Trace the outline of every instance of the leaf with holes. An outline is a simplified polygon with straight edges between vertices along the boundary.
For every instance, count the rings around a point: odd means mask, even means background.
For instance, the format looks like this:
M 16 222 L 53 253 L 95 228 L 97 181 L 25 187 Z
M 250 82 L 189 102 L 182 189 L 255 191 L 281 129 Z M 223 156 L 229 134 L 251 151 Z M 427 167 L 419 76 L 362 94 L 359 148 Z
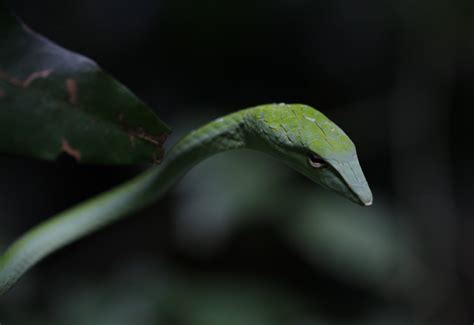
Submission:
M 157 162 L 161 159 L 163 152 L 162 146 L 170 129 L 141 101 L 125 87 L 101 70 L 96 63 L 85 57 L 62 48 L 32 31 L 12 16 L 0 2 L 0 153 L 52 160 L 65 153 L 84 163 L 113 164 L 124 164 L 150 162 Z

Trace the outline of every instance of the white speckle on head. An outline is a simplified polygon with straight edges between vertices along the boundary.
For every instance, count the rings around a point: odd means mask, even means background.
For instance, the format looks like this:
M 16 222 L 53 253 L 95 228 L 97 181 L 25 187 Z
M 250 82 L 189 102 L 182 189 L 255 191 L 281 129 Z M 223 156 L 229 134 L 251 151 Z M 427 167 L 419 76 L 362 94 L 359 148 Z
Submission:
M 331 132 L 335 132 L 335 128 L 333 128 L 332 127 Z
M 222 122 L 225 120 L 223 119 L 225 118 L 221 117 L 217 119 L 216 118 L 216 122 Z
M 286 106 L 286 103 L 279 103 L 278 106 Z
M 306 119 L 314 123 L 316 120 L 313 118 L 307 117 L 309 116 L 304 115 L 305 119 Z

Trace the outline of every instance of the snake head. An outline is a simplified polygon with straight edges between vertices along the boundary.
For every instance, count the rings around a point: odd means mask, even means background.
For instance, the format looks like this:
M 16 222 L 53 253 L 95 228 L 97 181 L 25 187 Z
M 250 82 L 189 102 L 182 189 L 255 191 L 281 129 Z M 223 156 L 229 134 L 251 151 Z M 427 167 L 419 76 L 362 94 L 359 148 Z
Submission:
M 253 130 L 254 143 L 256 147 L 282 160 L 296 170 L 322 186 L 338 193 L 358 204 L 369 207 L 372 203 L 372 194 L 359 163 L 355 146 L 346 133 L 320 112 L 309 106 L 296 104 L 291 105 L 281 104 L 259 106 L 251 111 L 253 115 L 246 124 Z

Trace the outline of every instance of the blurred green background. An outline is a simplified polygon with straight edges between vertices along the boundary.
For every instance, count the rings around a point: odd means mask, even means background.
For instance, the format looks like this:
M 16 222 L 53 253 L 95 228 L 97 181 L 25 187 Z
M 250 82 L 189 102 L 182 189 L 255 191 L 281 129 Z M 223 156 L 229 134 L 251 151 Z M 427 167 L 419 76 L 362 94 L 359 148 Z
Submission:
M 319 108 L 346 131 L 356 143 L 361 163 L 374 193 L 374 206 L 365 210 L 319 188 L 296 173 L 265 156 L 251 152 L 229 152 L 202 163 L 160 201 L 136 215 L 68 247 L 37 266 L 0 303 L 1 324 L 168 324 L 172 325 L 255 324 L 371 324 L 471 324 L 474 320 L 473 206 L 474 162 L 472 127 L 474 100 L 474 3 L 470 1 L 347 0 L 219 1 L 163 0 L 43 1 L 11 0 L 11 7 L 34 29 L 62 45 L 93 58 L 147 102 L 175 130 L 167 145 L 200 124 L 235 110 L 269 102 L 302 102 Z M 141 171 L 139 167 L 80 166 L 65 156 L 57 164 L 3 156 L 0 160 L 0 247 L 4 247 L 20 234 L 47 217 L 127 179 Z

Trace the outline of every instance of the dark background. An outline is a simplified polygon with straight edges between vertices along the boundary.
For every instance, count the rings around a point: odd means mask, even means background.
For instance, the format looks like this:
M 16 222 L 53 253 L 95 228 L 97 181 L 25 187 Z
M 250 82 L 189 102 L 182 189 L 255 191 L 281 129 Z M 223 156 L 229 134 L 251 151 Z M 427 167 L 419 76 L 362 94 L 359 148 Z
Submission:
M 9 1 L 13 9 L 32 28 L 65 47 L 91 57 L 145 101 L 175 130 L 171 140 L 212 118 L 243 108 L 271 102 L 302 102 L 318 108 L 348 132 L 358 147 L 359 158 L 375 196 L 374 206 L 366 210 L 320 190 L 299 175 L 258 154 L 240 152 L 225 154 L 202 164 L 153 207 L 70 246 L 38 265 L 10 292 L 0 307 L 1 324 L 455 324 L 474 323 L 473 201 L 472 130 L 474 95 L 474 2 L 465 0 L 381 0 L 193 1 L 189 0 L 41 1 Z M 0 159 L 0 244 L 4 247 L 21 233 L 47 217 L 127 179 L 139 171 L 136 167 L 81 166 L 64 156 L 56 164 L 9 157 Z

